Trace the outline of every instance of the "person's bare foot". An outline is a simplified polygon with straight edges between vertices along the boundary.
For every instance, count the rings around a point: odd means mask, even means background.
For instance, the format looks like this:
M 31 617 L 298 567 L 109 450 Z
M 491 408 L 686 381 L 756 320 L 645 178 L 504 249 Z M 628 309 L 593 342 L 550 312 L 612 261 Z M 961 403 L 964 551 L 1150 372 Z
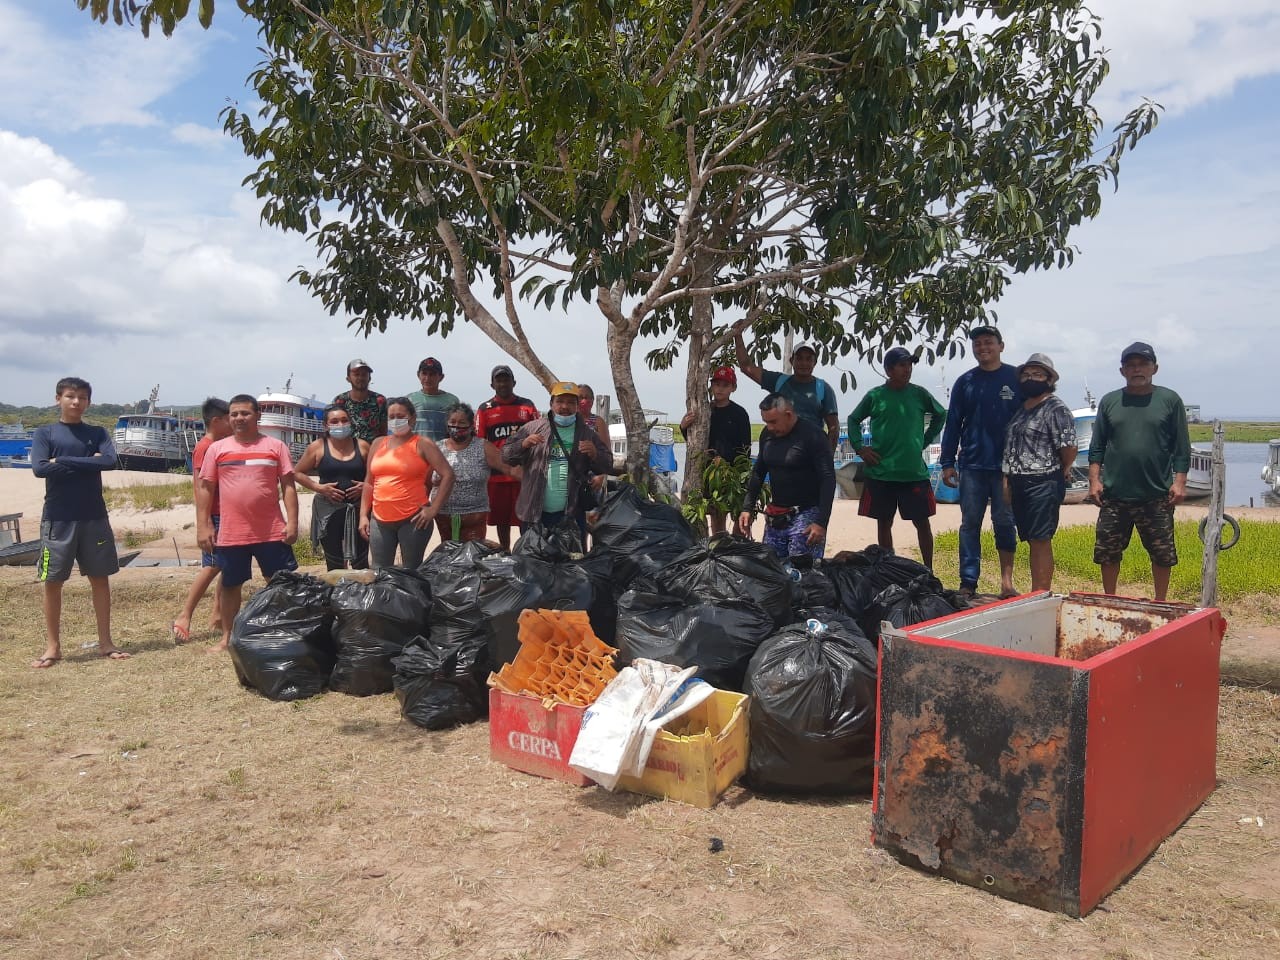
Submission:
M 228 642 L 224 639 L 208 649 L 208 653 L 212 654 L 226 652 L 229 648 Z

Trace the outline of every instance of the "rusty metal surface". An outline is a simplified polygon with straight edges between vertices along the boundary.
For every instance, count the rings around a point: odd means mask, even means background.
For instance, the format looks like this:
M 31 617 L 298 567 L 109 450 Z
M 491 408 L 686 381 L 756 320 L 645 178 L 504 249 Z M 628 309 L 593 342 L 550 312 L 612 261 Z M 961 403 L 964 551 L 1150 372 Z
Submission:
M 888 638 L 883 651 L 877 807 L 873 815 L 874 842 L 908 863 L 1037 907 L 1078 915 L 1084 776 L 1084 733 L 1087 720 L 1087 675 L 1066 664 L 1037 663 L 918 642 L 905 638 Z
M 1056 657 L 1074 661 L 1083 661 L 1147 634 L 1185 614 L 1186 606 L 1110 597 L 1072 597 L 1061 604 L 1058 617 L 1057 646 Z

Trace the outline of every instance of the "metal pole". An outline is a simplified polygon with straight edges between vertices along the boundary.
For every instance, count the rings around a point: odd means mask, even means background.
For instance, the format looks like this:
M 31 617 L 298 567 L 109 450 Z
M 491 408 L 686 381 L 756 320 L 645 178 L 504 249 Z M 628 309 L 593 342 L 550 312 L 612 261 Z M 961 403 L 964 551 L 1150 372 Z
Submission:
M 1217 567 L 1223 523 L 1225 491 L 1225 461 L 1223 444 L 1224 430 L 1221 420 L 1214 419 L 1210 499 L 1203 537 L 1202 585 L 1201 606 L 1207 607 L 1216 606 L 1217 576 Z

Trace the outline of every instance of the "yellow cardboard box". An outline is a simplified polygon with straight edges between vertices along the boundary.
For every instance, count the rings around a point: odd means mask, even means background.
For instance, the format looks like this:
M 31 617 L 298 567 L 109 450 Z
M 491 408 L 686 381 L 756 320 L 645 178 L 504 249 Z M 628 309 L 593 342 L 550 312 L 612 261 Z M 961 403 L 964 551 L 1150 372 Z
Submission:
M 623 776 L 618 783 L 619 789 L 673 800 L 704 808 L 712 807 L 721 795 L 746 769 L 748 753 L 748 698 L 745 694 L 716 690 L 708 699 L 687 714 L 678 718 L 656 735 L 643 776 L 639 777 Z

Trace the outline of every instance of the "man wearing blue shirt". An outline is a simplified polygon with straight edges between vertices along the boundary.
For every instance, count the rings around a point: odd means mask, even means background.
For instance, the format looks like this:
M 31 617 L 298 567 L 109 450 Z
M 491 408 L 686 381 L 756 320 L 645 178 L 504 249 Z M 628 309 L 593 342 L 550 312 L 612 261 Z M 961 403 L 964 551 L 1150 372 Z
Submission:
M 56 383 L 56 397 L 60 421 L 35 429 L 31 453 L 33 475 L 45 479 L 46 491 L 41 526 L 42 547 L 38 561 L 38 578 L 43 584 L 43 609 L 48 640 L 44 654 L 30 664 L 36 669 L 50 668 L 61 660 L 60 618 L 63 586 L 75 563 L 90 583 L 100 656 L 120 661 L 131 656 L 115 646 L 111 638 L 110 621 L 111 603 L 108 577 L 119 570 L 115 541 L 102 492 L 102 472 L 117 467 L 117 456 L 110 436 L 104 428 L 82 422 L 92 396 L 89 382 L 69 376 Z
M 1012 510 L 1003 496 L 1001 471 L 1006 425 L 1020 404 L 1017 368 L 1000 360 L 1004 346 L 1002 335 L 994 326 L 978 326 L 970 331 L 973 354 L 979 365 L 961 375 L 952 387 L 940 456 L 943 483 L 953 487 L 959 484 L 961 516 L 959 536 L 960 593 L 970 597 L 975 593 L 980 573 L 981 527 L 989 503 L 1000 567 L 1001 596 L 1015 596 L 1012 576 L 1017 541 Z

